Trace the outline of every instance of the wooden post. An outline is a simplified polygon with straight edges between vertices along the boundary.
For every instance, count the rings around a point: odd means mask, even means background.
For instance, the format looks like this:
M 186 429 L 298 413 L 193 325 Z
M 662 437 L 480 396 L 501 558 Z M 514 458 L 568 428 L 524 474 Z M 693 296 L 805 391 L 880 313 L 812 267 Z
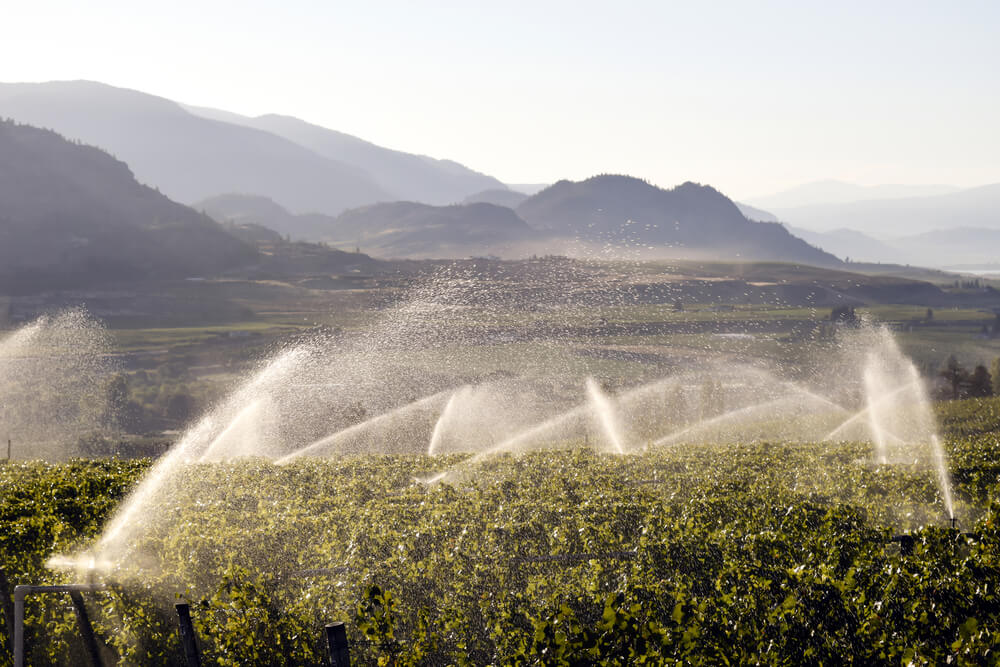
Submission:
M 8 646 L 13 652 L 14 638 L 14 607 L 12 599 L 10 595 L 10 585 L 4 570 L 0 567 L 0 610 L 3 614 L 5 619 L 5 625 L 9 640 Z
M 85 605 L 84 600 L 81 593 L 77 591 L 71 591 L 70 596 L 75 609 L 82 638 L 93 667 L 103 667 L 103 662 L 101 658 L 99 649 Z
M 333 667 L 350 667 L 349 647 L 346 635 L 346 629 L 343 622 L 336 622 L 325 626 L 325 631 L 327 639 L 330 659 L 330 665 Z
M 197 645 L 197 641 L 190 614 L 190 608 L 188 604 L 183 603 L 179 603 L 174 606 L 178 616 L 180 636 L 184 652 L 186 663 L 189 667 L 200 667 L 201 663 Z

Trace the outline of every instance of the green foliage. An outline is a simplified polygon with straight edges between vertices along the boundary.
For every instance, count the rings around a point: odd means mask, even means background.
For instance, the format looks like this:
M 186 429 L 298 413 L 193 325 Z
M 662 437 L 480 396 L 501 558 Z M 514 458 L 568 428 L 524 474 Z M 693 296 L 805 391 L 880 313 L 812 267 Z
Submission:
M 1000 455 L 994 443 L 1000 426 L 1000 399 L 977 399 L 940 405 L 962 534 L 949 528 L 932 471 L 922 467 L 872 467 L 866 445 L 753 443 L 669 449 L 628 457 L 601 456 L 587 451 L 554 451 L 488 460 L 459 483 L 426 487 L 412 482 L 413 476 L 454 465 L 459 458 L 373 457 L 299 461 L 283 467 L 256 460 L 185 468 L 143 517 L 147 530 L 129 549 L 110 592 L 92 597 L 97 635 L 126 664 L 179 664 L 180 657 L 173 603 L 189 601 L 206 664 L 324 664 L 323 624 L 345 620 L 355 664 L 402 666 L 436 664 L 552 665 L 721 664 L 991 664 L 1000 649 Z M 0 558 L 13 583 L 66 580 L 43 566 L 46 558 L 91 540 L 126 488 L 136 480 L 146 464 L 110 462 L 0 466 Z M 28 605 L 32 664 L 72 664 L 80 655 L 72 614 L 55 598 L 40 598 Z M 891 538 L 905 529 L 915 538 L 912 553 L 904 554 Z

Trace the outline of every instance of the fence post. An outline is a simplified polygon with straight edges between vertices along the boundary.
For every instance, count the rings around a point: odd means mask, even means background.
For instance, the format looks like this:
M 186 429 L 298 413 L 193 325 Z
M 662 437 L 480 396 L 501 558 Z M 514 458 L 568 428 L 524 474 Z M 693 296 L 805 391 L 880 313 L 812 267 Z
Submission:
M 0 611 L 4 615 L 5 621 L 5 625 L 8 636 L 10 652 L 13 652 L 14 632 L 14 612 L 13 603 L 10 594 L 10 586 L 4 570 L 0 567 Z
M 14 643 L 13 647 L 14 655 L 14 667 L 25 667 L 24 628 L 25 594 L 26 596 L 29 586 L 20 585 L 15 587 L 14 594 L 14 616 L 15 620 L 14 629 Z
M 190 614 L 190 608 L 188 604 L 184 603 L 179 603 L 174 605 L 178 616 L 180 637 L 184 652 L 186 662 L 189 667 L 200 667 L 201 663 L 197 645 L 197 641 Z
M 347 641 L 345 624 L 342 622 L 336 622 L 325 626 L 325 632 L 327 639 L 331 667 L 350 667 L 349 646 Z
M 90 656 L 91 662 L 94 667 L 103 667 L 103 662 L 101 658 L 99 649 L 81 592 L 73 591 L 69 593 L 75 609 L 80 630 L 87 652 Z

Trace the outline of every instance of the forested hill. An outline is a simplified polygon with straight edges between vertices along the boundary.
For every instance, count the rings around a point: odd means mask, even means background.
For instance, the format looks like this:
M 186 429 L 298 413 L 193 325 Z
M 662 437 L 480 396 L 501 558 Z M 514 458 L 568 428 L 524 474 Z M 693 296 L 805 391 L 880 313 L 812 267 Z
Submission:
M 0 293 L 95 284 L 132 279 L 197 276 L 217 273 L 258 260 L 258 251 L 227 233 L 217 222 L 137 182 L 127 165 L 97 148 L 70 142 L 54 132 L 4 120 L 0 122 Z
M 778 223 L 752 222 L 743 215 L 733 201 L 711 187 L 688 182 L 669 190 L 659 188 L 637 178 L 615 175 L 601 175 L 580 182 L 560 181 L 522 202 L 516 210 L 520 217 L 536 229 L 556 235 L 570 235 L 581 239 L 647 247 L 669 247 L 679 255 L 701 253 L 711 256 L 800 262 L 821 266 L 840 266 L 840 260 L 794 236 Z

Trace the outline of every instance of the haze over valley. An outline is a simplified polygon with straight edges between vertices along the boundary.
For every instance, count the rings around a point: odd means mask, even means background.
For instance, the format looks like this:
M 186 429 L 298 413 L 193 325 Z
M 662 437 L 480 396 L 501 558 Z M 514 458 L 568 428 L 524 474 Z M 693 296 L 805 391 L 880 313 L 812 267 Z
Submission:
M 6 6 L 0 48 L 0 665 L 628 665 L 995 664 L 1000 639 L 1000 166 L 999 3 L 652 2 L 356 3 L 37 1 Z

